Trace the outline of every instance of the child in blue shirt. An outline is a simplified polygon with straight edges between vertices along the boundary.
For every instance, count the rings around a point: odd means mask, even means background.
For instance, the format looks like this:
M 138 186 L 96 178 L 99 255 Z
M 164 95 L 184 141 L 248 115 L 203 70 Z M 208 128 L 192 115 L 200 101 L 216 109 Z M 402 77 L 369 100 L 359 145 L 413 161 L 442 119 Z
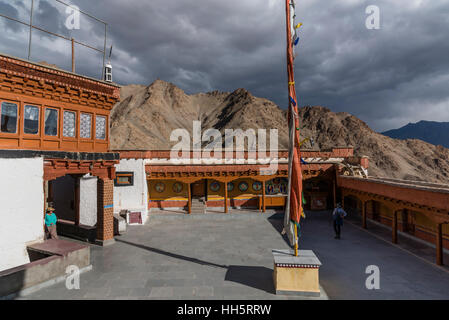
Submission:
M 56 226 L 57 222 L 57 217 L 55 213 L 54 214 L 55 209 L 51 207 L 49 207 L 46 211 L 45 219 L 46 233 L 46 239 L 58 239 Z

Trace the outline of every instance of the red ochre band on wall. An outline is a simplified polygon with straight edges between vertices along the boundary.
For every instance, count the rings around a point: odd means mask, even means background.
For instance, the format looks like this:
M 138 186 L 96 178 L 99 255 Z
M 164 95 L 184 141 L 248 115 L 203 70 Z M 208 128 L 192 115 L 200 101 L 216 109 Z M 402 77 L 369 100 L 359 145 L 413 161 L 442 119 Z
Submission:
M 283 268 L 300 268 L 315 269 L 319 269 L 320 267 L 321 266 L 313 265 L 309 265 L 291 264 L 276 264 L 276 267 Z

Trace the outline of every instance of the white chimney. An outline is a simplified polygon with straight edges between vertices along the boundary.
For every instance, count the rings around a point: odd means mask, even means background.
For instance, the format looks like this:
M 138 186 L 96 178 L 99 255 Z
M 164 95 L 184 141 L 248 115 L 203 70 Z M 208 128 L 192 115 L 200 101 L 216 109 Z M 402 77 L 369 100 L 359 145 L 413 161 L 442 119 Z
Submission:
M 112 66 L 110 62 L 109 62 L 105 65 L 104 76 L 104 81 L 108 82 L 112 82 Z

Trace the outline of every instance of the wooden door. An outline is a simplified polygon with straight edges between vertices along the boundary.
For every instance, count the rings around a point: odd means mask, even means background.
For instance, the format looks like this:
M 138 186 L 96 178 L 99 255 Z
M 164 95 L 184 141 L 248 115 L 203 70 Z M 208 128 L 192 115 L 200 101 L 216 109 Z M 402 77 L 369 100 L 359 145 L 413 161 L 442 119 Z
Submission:
M 205 181 L 203 180 L 200 181 L 192 184 L 192 197 L 197 198 L 204 197 L 205 195 Z

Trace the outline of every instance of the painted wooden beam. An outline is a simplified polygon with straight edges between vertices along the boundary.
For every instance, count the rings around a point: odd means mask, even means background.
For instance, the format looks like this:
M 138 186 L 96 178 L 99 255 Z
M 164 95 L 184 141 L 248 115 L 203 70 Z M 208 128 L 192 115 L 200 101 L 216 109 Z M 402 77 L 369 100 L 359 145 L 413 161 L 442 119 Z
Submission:
M 366 201 L 362 201 L 362 225 L 363 229 L 367 229 L 367 221 L 366 206 L 368 202 Z
M 436 263 L 441 266 L 444 264 L 443 257 L 443 241 L 442 228 L 442 224 L 440 223 L 437 224 L 436 237 Z
M 334 206 L 332 207 L 336 208 L 337 204 L 337 200 L 336 187 L 336 182 L 337 181 L 333 180 L 333 202 Z
M 395 244 L 399 243 L 398 242 L 398 212 L 400 211 L 395 210 L 393 214 L 392 227 L 392 242 Z
M 191 214 L 192 212 L 192 202 L 191 187 L 191 183 L 189 183 L 187 184 L 188 188 L 188 214 Z
M 263 210 L 262 210 L 264 214 L 266 211 L 266 183 L 264 180 L 262 183 L 262 202 Z
M 224 185 L 224 191 L 225 195 L 224 200 L 224 206 L 225 211 L 226 215 L 228 212 L 228 182 L 225 182 Z

